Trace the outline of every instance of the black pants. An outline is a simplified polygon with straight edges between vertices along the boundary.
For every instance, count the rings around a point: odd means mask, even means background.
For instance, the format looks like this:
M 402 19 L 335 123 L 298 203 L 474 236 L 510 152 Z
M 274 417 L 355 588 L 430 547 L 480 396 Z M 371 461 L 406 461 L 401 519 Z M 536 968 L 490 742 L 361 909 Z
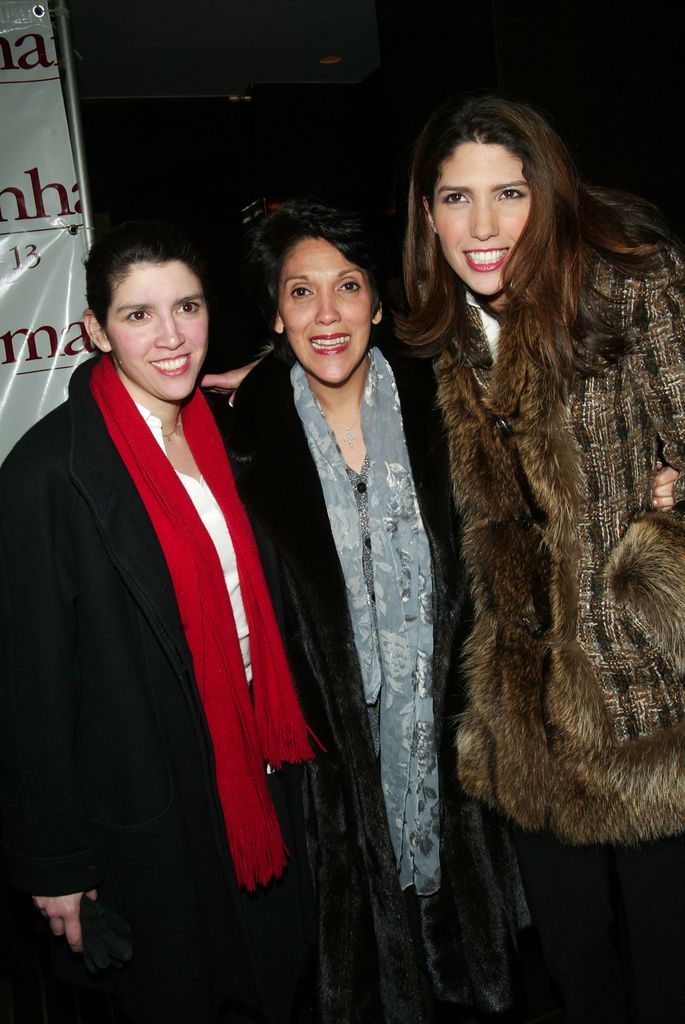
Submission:
M 282 878 L 271 882 L 269 886 L 255 893 L 239 892 L 244 926 L 250 941 L 258 990 L 259 1013 L 252 1007 L 249 1012 L 236 1007 L 226 1007 L 220 1019 L 221 1024 L 241 1024 L 253 1021 L 257 1024 L 306 1024 L 311 1021 L 314 980 L 313 947 L 315 943 L 316 927 L 313 894 L 306 864 L 304 825 L 302 817 L 300 771 L 298 767 L 290 767 L 281 772 L 268 775 L 267 782 L 271 797 L 276 809 L 286 847 L 295 854 Z
M 583 847 L 565 846 L 548 833 L 536 834 L 516 830 L 514 837 L 526 894 L 534 924 L 540 934 L 545 962 L 563 994 L 567 1024 L 627 1024 L 633 1003 L 638 1024 L 681 1024 L 685 1017 L 685 838 L 666 839 L 632 848 L 603 846 Z M 617 944 L 616 920 L 625 928 L 626 942 Z

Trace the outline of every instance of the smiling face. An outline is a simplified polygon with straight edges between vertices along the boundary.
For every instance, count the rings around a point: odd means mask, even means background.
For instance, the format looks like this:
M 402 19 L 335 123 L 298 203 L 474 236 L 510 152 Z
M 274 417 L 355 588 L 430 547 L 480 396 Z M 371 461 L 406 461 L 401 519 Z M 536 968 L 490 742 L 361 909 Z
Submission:
M 503 268 L 526 223 L 530 210 L 530 189 L 524 177 L 521 160 L 501 145 L 472 142 L 463 142 L 442 165 L 430 206 L 425 202 L 426 212 L 439 239 L 442 251 L 451 268 L 471 291 L 482 296 L 497 297 L 502 287 Z
M 114 287 L 105 326 L 99 325 L 90 309 L 85 314 L 86 327 L 96 346 L 105 353 L 112 353 L 116 370 L 124 386 L 134 400 L 159 417 L 163 423 L 174 417 L 179 404 L 191 394 L 207 350 L 208 315 L 200 281 L 184 262 L 134 264 L 123 279 Z
M 323 239 L 305 239 L 294 246 L 284 259 L 278 286 L 278 313 L 274 326 L 278 333 L 285 332 L 294 355 L 305 371 L 313 392 L 322 398 L 331 387 L 337 389 L 358 385 L 366 376 L 365 355 L 368 347 L 372 323 L 378 323 L 382 317 L 380 308 L 373 315 L 373 299 L 367 276 L 361 268 L 349 262 L 339 250 Z

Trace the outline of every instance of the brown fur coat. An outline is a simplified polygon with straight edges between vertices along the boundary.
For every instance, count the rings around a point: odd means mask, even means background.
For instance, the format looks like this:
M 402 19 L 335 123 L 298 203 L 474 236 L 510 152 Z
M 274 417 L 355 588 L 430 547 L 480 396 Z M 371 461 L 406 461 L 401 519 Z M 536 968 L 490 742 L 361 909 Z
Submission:
M 439 401 L 447 427 L 455 492 L 464 522 L 464 552 L 472 577 L 477 620 L 466 654 L 470 698 L 458 732 L 459 775 L 466 790 L 528 829 L 548 828 L 568 843 L 637 842 L 684 831 L 685 819 L 685 523 L 680 512 L 650 512 L 652 484 L 660 443 L 670 464 L 685 470 L 685 297 L 673 283 L 683 268 L 666 252 L 659 271 L 638 281 L 601 265 L 597 283 L 620 314 L 630 346 L 625 356 L 593 377 L 577 380 L 569 396 L 560 396 L 549 375 L 531 365 L 502 334 L 497 364 L 477 377 L 448 350 L 438 359 Z

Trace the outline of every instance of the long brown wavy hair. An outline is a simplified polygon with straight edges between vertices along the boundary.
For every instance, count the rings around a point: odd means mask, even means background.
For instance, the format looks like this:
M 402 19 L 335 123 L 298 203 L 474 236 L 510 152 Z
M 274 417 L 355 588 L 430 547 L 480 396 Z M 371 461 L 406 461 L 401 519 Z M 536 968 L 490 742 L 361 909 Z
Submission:
M 528 221 L 505 264 L 502 291 L 506 301 L 500 313 L 501 331 L 514 335 L 529 359 L 552 370 L 559 384 L 571 380 L 576 373 L 590 373 L 619 356 L 625 344 L 608 303 L 592 284 L 592 272 L 601 257 L 622 273 L 642 276 L 654 266 L 661 244 L 671 240 L 657 210 L 646 201 L 625 194 L 589 187 L 582 182 L 565 144 L 544 117 L 529 105 L 490 95 L 445 101 L 430 117 L 416 144 L 411 175 L 404 266 L 408 314 L 396 317 L 399 337 L 431 356 L 453 343 L 462 362 L 478 363 L 465 301 L 465 286 L 447 263 L 426 213 L 424 199 L 430 208 L 443 164 L 463 141 L 501 145 L 521 160 L 531 199 Z

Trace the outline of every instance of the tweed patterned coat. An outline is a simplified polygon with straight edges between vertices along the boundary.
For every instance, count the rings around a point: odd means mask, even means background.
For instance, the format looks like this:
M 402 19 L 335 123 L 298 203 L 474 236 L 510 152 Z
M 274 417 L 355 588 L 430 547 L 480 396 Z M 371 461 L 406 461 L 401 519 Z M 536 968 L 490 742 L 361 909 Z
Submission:
M 457 365 L 453 351 L 438 358 L 439 400 L 447 426 L 456 499 L 463 517 L 464 554 L 472 576 L 477 622 L 466 653 L 469 700 L 457 735 L 459 775 L 466 790 L 529 830 L 548 829 L 570 843 L 633 843 L 682 832 L 685 827 L 685 522 L 681 511 L 651 512 L 651 486 L 660 451 L 681 473 L 677 491 L 681 495 L 685 465 L 685 295 L 682 289 L 683 266 L 675 255 L 665 250 L 656 269 L 645 279 L 630 278 L 600 262 L 594 283 L 618 315 L 629 345 L 625 356 L 592 377 L 577 379 L 569 394 L 562 397 L 547 374 L 528 363 L 503 332 L 496 365 L 482 373 Z

